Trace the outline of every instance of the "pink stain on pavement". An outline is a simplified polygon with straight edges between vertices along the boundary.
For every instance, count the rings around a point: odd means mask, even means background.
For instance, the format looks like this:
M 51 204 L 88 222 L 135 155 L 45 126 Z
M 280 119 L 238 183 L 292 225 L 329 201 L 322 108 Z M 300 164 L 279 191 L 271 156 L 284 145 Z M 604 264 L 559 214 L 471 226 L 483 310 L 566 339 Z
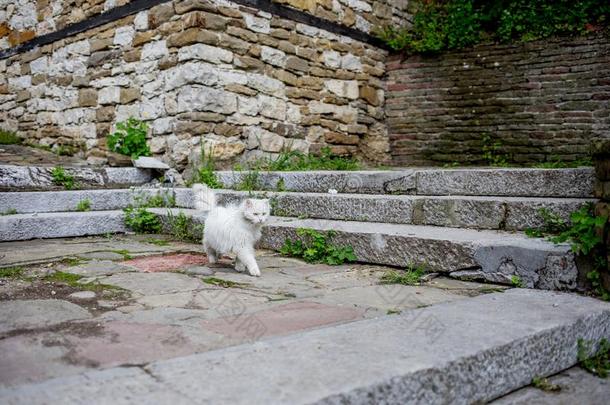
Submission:
M 252 313 L 247 313 L 237 297 L 229 297 L 226 301 L 216 307 L 216 311 L 222 317 L 203 321 L 200 324 L 208 331 L 224 335 L 228 337 L 255 340 L 267 336 L 283 335 L 317 327 L 362 319 L 364 315 L 364 310 L 359 308 L 328 305 L 305 301 L 290 303 Z
M 132 259 L 122 263 L 136 268 L 143 272 L 160 272 L 175 271 L 181 268 L 187 267 L 191 265 L 204 265 L 208 263 L 207 256 L 200 254 L 186 254 L 160 255 L 148 256 Z

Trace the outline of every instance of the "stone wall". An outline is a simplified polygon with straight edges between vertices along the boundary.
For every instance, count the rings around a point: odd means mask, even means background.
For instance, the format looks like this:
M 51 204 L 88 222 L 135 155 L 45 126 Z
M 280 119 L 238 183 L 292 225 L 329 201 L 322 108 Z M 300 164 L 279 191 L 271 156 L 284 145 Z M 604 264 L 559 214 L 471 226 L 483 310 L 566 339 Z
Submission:
M 313 15 L 357 29 L 361 31 L 369 33 L 376 27 L 388 25 L 394 25 L 401 26 L 411 19 L 412 15 L 409 12 L 408 7 L 409 3 L 408 0 L 272 0 L 280 4 L 285 4 L 300 10 L 307 11 Z
M 177 0 L 169 2 L 76 35 L 0 61 L 0 121 L 3 127 L 15 130 L 32 142 L 56 147 L 61 144 L 80 145 L 92 163 L 106 163 L 106 137 L 115 123 L 131 116 L 147 121 L 151 127 L 149 145 L 156 156 L 182 169 L 199 154 L 201 143 L 214 147 L 214 153 L 228 164 L 239 157 L 248 159 L 289 149 L 313 152 L 328 144 L 335 153 L 360 155 L 375 161 L 385 161 L 388 156 L 387 134 L 384 123 L 384 96 L 383 83 L 385 52 L 373 46 L 226 1 Z
M 606 34 L 574 39 L 555 39 L 516 45 L 483 45 L 463 51 L 445 53 L 439 56 L 393 57 L 388 61 L 387 102 L 386 108 L 393 163 L 403 165 L 452 163 L 483 163 L 482 138 L 488 134 L 493 141 L 502 143 L 496 153 L 516 162 L 526 163 L 558 158 L 569 161 L 588 156 L 591 138 L 610 136 L 610 40 Z
M 592 153 L 595 166 L 596 180 L 594 192 L 596 198 L 600 199 L 595 206 L 595 216 L 604 216 L 608 219 L 603 227 L 596 229 L 598 235 L 603 241 L 602 247 L 598 253 L 604 255 L 607 260 L 605 271 L 599 271 L 600 275 L 600 282 L 607 291 L 610 291 L 610 140 L 595 140 L 592 145 Z
M 0 0 L 0 49 L 6 49 L 20 44 L 33 38 L 59 30 L 70 24 L 82 21 L 95 15 L 127 3 L 131 0 Z

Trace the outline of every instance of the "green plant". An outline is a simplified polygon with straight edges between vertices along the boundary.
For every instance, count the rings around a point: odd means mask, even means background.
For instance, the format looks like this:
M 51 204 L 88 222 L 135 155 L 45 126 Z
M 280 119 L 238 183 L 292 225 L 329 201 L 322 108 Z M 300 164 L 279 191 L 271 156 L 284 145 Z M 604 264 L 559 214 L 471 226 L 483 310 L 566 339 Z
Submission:
M 539 213 L 543 221 L 543 226 L 540 228 L 529 228 L 525 230 L 526 235 L 530 237 L 543 237 L 547 235 L 554 235 L 559 234 L 566 231 L 569 227 L 565 220 L 564 220 L 558 215 L 543 207 L 538 210 L 538 214 Z
M 442 50 L 467 47 L 484 40 L 494 40 L 503 42 L 520 41 L 529 41 L 556 35 L 581 35 L 591 31 L 595 31 L 608 24 L 610 12 L 610 4 L 605 0 L 539 0 L 535 2 L 528 0 L 421 0 L 413 3 L 417 8 L 413 18 L 412 28 L 388 26 L 374 29 L 373 32 L 392 49 L 411 53 L 423 53 L 438 52 Z
M 225 288 L 238 288 L 242 287 L 246 285 L 245 283 L 240 283 L 222 279 L 214 277 L 207 277 L 202 279 L 203 282 L 207 284 L 218 286 Z
M 606 378 L 610 370 L 610 343 L 607 339 L 602 338 L 598 346 L 597 351 L 593 352 L 592 347 L 592 342 L 581 339 L 578 339 L 578 348 L 577 355 L 580 365 L 589 372 L 601 378 Z
M 586 275 L 591 284 L 596 295 L 605 300 L 610 300 L 610 292 L 605 289 L 602 283 L 600 272 L 608 272 L 608 264 L 606 256 L 604 252 L 601 234 L 608 220 L 607 216 L 596 216 L 594 213 L 594 207 L 592 203 L 584 205 L 570 215 L 571 221 L 571 225 L 563 230 L 557 235 L 549 238 L 552 243 L 559 243 L 570 242 L 572 251 L 577 255 L 590 257 L 593 264 L 593 270 Z
M 85 211 L 90 211 L 91 207 L 91 202 L 89 199 L 85 199 L 78 202 L 76 209 L 78 211 L 84 212 Z
M 84 276 L 58 271 L 56 271 L 43 277 L 42 276 L 42 280 L 47 282 L 58 283 L 64 284 L 74 288 L 77 288 L 81 290 L 86 290 L 93 291 L 99 293 L 105 290 L 114 290 L 123 292 L 123 289 L 112 285 L 102 284 L 97 281 L 87 283 L 83 283 L 79 282 Z
M 561 388 L 559 385 L 551 383 L 547 378 L 541 377 L 534 377 L 532 380 L 532 384 L 534 387 L 546 392 L 557 392 L 561 390 Z
M 175 196 L 171 193 L 167 191 L 159 191 L 156 195 L 147 197 L 142 204 L 143 207 L 160 208 L 164 207 L 167 208 L 175 207 L 176 203 Z
M 516 288 L 526 288 L 526 286 L 522 279 L 517 275 L 512 275 L 511 278 L 511 285 Z
M 201 163 L 193 179 L 193 183 L 202 183 L 213 189 L 218 189 L 223 188 L 223 184 L 219 180 L 215 172 L 215 162 L 213 156 L 213 148 L 206 154 L 204 146 L 202 146 L 200 155 L 201 157 Z
M 169 233 L 178 240 L 196 243 L 201 242 L 204 228 L 203 224 L 196 224 L 191 217 L 188 217 L 181 211 L 175 216 L 171 210 L 167 210 L 168 218 L 167 220 L 169 228 Z
M 124 220 L 126 225 L 136 233 L 159 233 L 162 227 L 160 222 L 156 215 L 146 210 L 146 208 L 141 207 L 139 208 L 129 207 L 124 209 Z
M 591 157 L 583 158 L 571 161 L 563 161 L 556 157 L 549 161 L 538 163 L 533 165 L 533 167 L 538 168 L 554 169 L 559 168 L 571 168 L 587 166 L 593 166 L 593 162 Z
M 331 243 L 332 238 L 335 234 L 334 230 L 322 233 L 312 229 L 302 228 L 298 228 L 296 232 L 299 239 L 294 240 L 286 239 L 280 251 L 284 255 L 297 257 L 301 258 L 307 262 L 314 263 L 322 262 L 331 265 L 339 265 L 348 262 L 355 262 L 357 258 L 351 246 L 336 246 Z
M 110 150 L 130 157 L 136 159 L 141 156 L 150 156 L 151 154 L 150 150 L 146 142 L 146 137 L 148 129 L 147 124 L 132 117 L 130 117 L 125 121 L 116 123 L 116 132 L 108 135 L 107 143 Z
M 283 178 L 281 178 L 277 181 L 276 186 L 276 191 L 278 192 L 282 192 L 286 191 L 285 183 Z
M 422 265 L 418 266 L 410 265 L 404 272 L 402 271 L 391 270 L 386 272 L 381 278 L 380 281 L 381 284 L 391 284 L 414 285 L 419 285 L 423 276 L 426 274 L 425 269 Z
M 51 169 L 51 174 L 52 180 L 54 184 L 62 186 L 67 190 L 72 190 L 75 186 L 75 182 L 73 176 L 66 173 L 63 167 L 58 166 Z
M 402 311 L 401 310 L 393 309 L 388 309 L 386 313 L 388 315 L 401 314 Z
M 552 243 L 561 243 L 570 241 L 573 253 L 586 255 L 602 242 L 602 238 L 598 235 L 596 230 L 603 228 L 607 221 L 607 217 L 603 216 L 595 216 L 593 213 L 593 204 L 586 204 L 578 210 L 572 213 L 570 217 L 572 225 L 555 237 L 551 238 Z
M 54 151 L 57 155 L 62 156 L 74 156 L 79 150 L 79 148 L 71 145 L 59 145 Z
M 0 129 L 0 145 L 5 145 L 20 144 L 24 141 L 13 131 L 10 131 L 2 129 Z
M 14 215 L 18 213 L 18 211 L 14 208 L 9 208 L 7 209 L 1 213 L 0 214 L 1 216 L 10 215 Z
M 169 245 L 169 241 L 164 240 L 160 239 L 152 238 L 148 238 L 144 241 L 147 243 L 153 244 L 157 246 L 165 246 Z
M 248 165 L 251 170 L 272 171 L 301 171 L 324 170 L 330 170 L 345 171 L 358 170 L 362 167 L 359 162 L 353 158 L 334 155 L 329 147 L 321 148 L 320 155 L 306 154 L 299 151 L 283 151 L 275 158 L 260 159 Z
M 116 250 L 111 250 L 111 252 L 118 254 L 123 256 L 123 260 L 130 260 L 133 258 L 128 250 L 124 249 L 120 249 Z
M 5 268 L 0 268 L 0 278 L 18 278 L 22 276 L 25 270 L 23 267 L 7 267 Z
M 495 167 L 506 167 L 509 165 L 508 160 L 509 159 L 508 155 L 499 154 L 499 152 L 503 147 L 502 143 L 498 140 L 494 141 L 492 139 L 489 135 L 484 135 L 482 139 L 482 157 L 484 161 L 488 164 Z
M 243 191 L 247 191 L 250 193 L 253 191 L 260 190 L 262 187 L 260 177 L 260 172 L 257 170 L 251 170 L 247 172 L 244 172 L 241 176 L 240 181 L 235 187 L 236 190 Z

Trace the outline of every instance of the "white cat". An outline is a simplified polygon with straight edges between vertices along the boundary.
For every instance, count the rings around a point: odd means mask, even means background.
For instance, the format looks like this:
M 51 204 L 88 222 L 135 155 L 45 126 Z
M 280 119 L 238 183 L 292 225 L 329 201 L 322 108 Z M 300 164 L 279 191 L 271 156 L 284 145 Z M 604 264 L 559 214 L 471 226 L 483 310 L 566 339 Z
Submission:
M 260 276 L 260 271 L 255 259 L 255 253 L 254 246 L 261 236 L 261 228 L 270 215 L 269 199 L 247 199 L 238 205 L 230 205 L 226 207 L 218 206 L 213 191 L 203 184 L 194 184 L 193 189 L 195 200 L 195 208 L 199 210 L 209 210 L 205 223 L 203 244 L 210 263 L 214 264 L 221 255 L 232 252 L 236 254 L 235 270 L 242 272 L 247 269 L 251 276 Z

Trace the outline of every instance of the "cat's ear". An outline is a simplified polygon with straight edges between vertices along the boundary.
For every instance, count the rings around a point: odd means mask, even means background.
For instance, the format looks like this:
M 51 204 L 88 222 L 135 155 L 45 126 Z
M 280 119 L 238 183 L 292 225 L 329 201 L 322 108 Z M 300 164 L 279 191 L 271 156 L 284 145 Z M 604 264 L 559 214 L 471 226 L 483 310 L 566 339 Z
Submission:
M 250 199 L 246 199 L 245 202 L 245 208 L 248 209 L 252 209 L 253 207 L 253 201 Z

